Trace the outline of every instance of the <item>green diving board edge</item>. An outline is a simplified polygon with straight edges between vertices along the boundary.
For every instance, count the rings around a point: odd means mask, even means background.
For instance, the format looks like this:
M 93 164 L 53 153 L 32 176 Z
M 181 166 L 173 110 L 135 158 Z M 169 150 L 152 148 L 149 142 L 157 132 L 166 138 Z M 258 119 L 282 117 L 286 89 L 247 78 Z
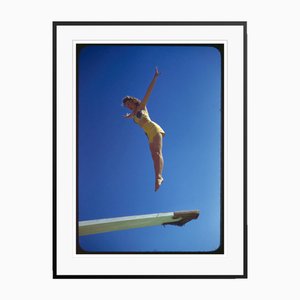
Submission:
M 190 221 L 199 218 L 200 210 L 191 210 L 189 211 L 182 211 L 163 213 L 149 214 L 143 215 L 129 216 L 113 218 L 105 219 L 101 219 L 82 221 L 79 222 L 79 236 L 82 236 L 100 233 L 138 228 L 146 227 L 150 226 L 167 225 L 183 226 L 185 224 Z

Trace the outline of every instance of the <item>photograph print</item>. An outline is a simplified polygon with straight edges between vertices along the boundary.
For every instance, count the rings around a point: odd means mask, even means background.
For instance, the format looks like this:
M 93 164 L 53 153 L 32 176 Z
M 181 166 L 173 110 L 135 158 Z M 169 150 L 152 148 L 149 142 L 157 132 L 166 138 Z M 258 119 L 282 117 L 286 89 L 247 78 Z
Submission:
M 177 253 L 184 252 L 211 253 L 223 251 L 222 196 L 222 95 L 223 45 L 89 45 L 79 44 L 77 48 L 77 77 L 78 175 L 78 222 L 85 221 L 183 211 L 199 211 L 199 218 L 182 226 L 150 226 L 120 230 L 116 227 L 108 231 L 80 236 L 78 240 L 78 251 L 82 253 L 144 253 Z
M 53 278 L 167 278 L 247 278 L 247 270 L 247 50 L 246 22 L 53 22 L 53 159 L 54 163 L 53 176 L 54 183 L 53 210 Z

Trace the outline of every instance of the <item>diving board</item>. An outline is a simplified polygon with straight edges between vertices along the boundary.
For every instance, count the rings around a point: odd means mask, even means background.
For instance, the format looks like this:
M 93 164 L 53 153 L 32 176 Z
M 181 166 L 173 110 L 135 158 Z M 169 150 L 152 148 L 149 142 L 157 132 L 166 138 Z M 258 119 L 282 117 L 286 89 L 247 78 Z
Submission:
M 175 212 L 161 213 L 141 215 L 120 217 L 115 218 L 101 219 L 82 221 L 79 222 L 79 236 L 82 236 L 100 233 L 138 228 L 146 227 L 150 226 L 167 225 L 171 225 L 182 226 L 193 219 L 197 219 L 200 213 L 199 210 L 193 210 L 191 211 L 179 211 Z

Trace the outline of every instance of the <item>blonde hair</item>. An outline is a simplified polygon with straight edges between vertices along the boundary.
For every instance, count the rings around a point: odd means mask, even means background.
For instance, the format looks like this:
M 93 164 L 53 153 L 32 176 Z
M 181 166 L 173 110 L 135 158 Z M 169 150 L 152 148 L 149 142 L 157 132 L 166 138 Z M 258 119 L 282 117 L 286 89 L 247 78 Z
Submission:
M 139 106 L 141 102 L 142 101 L 132 96 L 127 96 L 125 97 L 124 97 L 122 101 L 123 105 L 124 106 L 126 102 L 130 102 L 129 101 L 133 103 L 137 106 Z

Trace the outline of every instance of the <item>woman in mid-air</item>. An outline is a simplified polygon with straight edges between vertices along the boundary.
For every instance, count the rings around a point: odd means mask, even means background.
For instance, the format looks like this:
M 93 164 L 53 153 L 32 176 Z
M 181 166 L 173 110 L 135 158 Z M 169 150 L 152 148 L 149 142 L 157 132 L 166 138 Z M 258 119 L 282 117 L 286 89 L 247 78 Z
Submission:
M 131 113 L 124 116 L 126 118 L 133 118 L 134 122 L 138 124 L 141 128 L 142 127 L 148 138 L 151 153 L 154 164 L 155 174 L 155 191 L 157 191 L 161 185 L 163 181 L 162 173 L 164 161 L 163 162 L 162 147 L 162 141 L 165 133 L 161 127 L 150 119 L 148 111 L 146 105 L 148 101 L 152 91 L 157 79 L 160 74 L 156 67 L 154 76 L 151 82 L 143 99 L 141 100 L 131 96 L 126 96 L 123 100 L 123 105 L 132 111 Z

